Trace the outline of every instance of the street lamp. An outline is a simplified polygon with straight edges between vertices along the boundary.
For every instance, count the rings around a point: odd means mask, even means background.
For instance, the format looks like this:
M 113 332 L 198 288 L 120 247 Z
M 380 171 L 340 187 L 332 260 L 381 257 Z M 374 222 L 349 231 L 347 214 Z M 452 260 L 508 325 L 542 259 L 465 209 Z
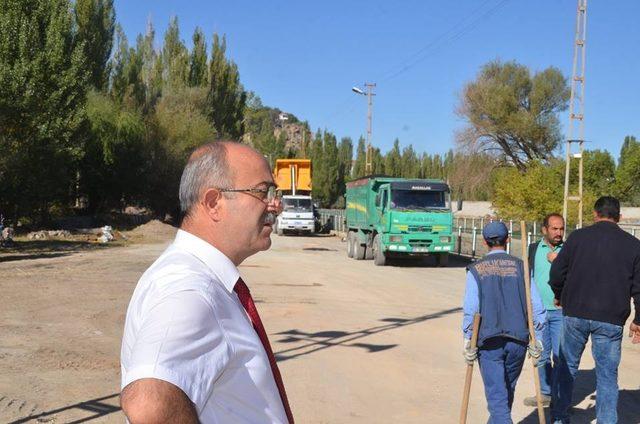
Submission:
M 365 169 L 365 173 L 369 175 L 372 174 L 372 150 L 371 146 L 372 120 L 372 98 L 375 94 L 373 93 L 373 89 L 377 85 L 374 83 L 365 83 L 366 92 L 356 86 L 352 87 L 352 91 L 357 94 L 362 95 L 366 95 L 368 99 L 368 110 L 367 117 L 368 121 L 367 134 L 366 162 Z

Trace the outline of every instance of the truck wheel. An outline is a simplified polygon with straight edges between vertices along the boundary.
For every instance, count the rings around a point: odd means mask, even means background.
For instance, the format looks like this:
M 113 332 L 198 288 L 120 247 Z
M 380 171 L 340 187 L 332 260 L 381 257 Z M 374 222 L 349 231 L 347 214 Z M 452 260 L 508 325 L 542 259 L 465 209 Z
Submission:
M 372 247 L 373 249 L 373 258 L 375 266 L 386 266 L 387 259 L 382 249 L 381 243 L 379 235 L 376 235 L 373 241 Z
M 352 232 L 348 232 L 347 237 L 346 243 L 347 245 L 347 255 L 350 259 L 354 257 L 354 236 L 353 238 L 354 233 Z
M 436 263 L 438 267 L 446 267 L 448 266 L 449 258 L 449 253 L 441 253 L 436 256 Z
M 365 259 L 366 251 L 366 247 L 362 244 L 359 241 L 357 235 L 354 235 L 354 247 L 355 245 L 354 254 L 354 259 L 358 260 L 362 260 Z

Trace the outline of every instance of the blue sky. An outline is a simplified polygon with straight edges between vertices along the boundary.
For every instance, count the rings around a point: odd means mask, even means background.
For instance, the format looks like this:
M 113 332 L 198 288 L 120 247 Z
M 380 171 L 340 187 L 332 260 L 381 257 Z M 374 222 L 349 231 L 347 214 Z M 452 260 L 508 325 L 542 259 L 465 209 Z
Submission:
M 558 67 L 567 77 L 571 76 L 577 0 L 466 0 L 450 1 L 412 0 L 392 2 L 379 0 L 355 1 L 288 2 L 187 0 L 179 2 L 163 0 L 116 0 L 116 16 L 132 43 L 150 18 L 155 26 L 158 48 L 171 16 L 178 16 L 182 39 L 190 46 L 194 27 L 201 26 L 210 41 L 212 33 L 227 34 L 228 55 L 239 65 L 242 84 L 260 96 L 264 104 L 282 109 L 308 121 L 313 129 L 325 128 L 340 137 L 348 136 L 355 140 L 366 132 L 366 98 L 351 92 L 351 86 L 377 82 L 373 113 L 373 144 L 387 152 L 396 136 L 403 147 L 411 143 L 418 152 L 442 153 L 454 146 L 455 134 L 464 124 L 455 114 L 458 96 L 466 82 L 474 79 L 483 64 L 494 59 L 515 60 L 536 71 L 551 66 Z M 585 114 L 585 139 L 592 141 L 586 148 L 608 149 L 616 159 L 623 139 L 626 134 L 640 135 L 640 24 L 640 1 L 620 0 L 615 2 L 593 1 L 588 3 Z M 566 135 L 568 110 L 561 115 Z

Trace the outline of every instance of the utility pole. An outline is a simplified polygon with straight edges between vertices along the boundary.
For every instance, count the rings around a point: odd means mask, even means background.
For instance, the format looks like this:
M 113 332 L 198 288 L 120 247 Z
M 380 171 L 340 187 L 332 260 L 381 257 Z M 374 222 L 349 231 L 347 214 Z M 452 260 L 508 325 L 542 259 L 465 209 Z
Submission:
M 355 93 L 367 96 L 368 100 L 368 107 L 367 118 L 368 122 L 367 129 L 367 136 L 366 157 L 365 172 L 368 176 L 373 173 L 372 168 L 372 148 L 371 144 L 372 124 L 372 113 L 373 97 L 376 94 L 372 91 L 376 87 L 376 83 L 365 83 L 366 93 L 356 87 L 351 88 Z
M 365 83 L 365 87 L 367 88 L 368 106 L 368 111 L 367 116 L 368 120 L 367 135 L 367 140 L 366 161 L 365 172 L 369 175 L 373 173 L 372 166 L 372 147 L 371 143 L 372 125 L 372 99 L 375 94 L 373 93 L 373 89 L 377 85 L 374 83 Z
M 578 0 L 576 22 L 576 26 L 572 78 L 571 83 L 569 132 L 566 144 L 566 161 L 563 208 L 563 215 L 567 228 L 568 208 L 569 201 L 578 201 L 578 209 L 577 228 L 582 227 L 583 221 L 583 167 L 584 137 L 584 104 L 585 82 L 585 65 L 587 0 Z M 571 159 L 579 159 L 578 191 L 577 195 L 570 195 L 570 171 Z M 571 149 L 572 143 L 578 143 L 578 153 L 572 154 Z M 578 124 L 578 138 L 574 138 L 574 124 Z

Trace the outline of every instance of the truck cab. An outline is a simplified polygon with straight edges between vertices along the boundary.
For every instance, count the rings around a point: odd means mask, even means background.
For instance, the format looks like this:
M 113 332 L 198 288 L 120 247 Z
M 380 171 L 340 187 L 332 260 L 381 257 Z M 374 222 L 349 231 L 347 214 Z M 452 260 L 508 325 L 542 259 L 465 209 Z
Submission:
M 282 198 L 282 205 L 283 209 L 281 214 L 277 217 L 277 231 L 278 235 L 282 235 L 286 232 L 292 232 L 314 234 L 316 225 L 314 213 L 314 207 L 311 196 L 303 195 L 284 195 Z
M 438 180 L 412 180 L 384 177 L 371 177 L 351 182 L 347 187 L 347 197 L 348 255 L 357 259 L 374 259 L 375 265 L 385 265 L 388 258 L 396 258 L 435 255 L 438 266 L 445 266 L 448 261 L 448 253 L 454 249 L 454 239 L 452 233 L 453 220 L 449 188 L 445 182 Z
M 288 233 L 301 233 L 312 234 L 316 232 L 317 223 L 315 215 L 313 200 L 311 196 L 312 188 L 312 168 L 310 159 L 277 159 L 274 169 L 274 180 L 278 188 L 282 193 L 282 213 L 277 217 L 276 228 L 277 234 L 281 236 Z

